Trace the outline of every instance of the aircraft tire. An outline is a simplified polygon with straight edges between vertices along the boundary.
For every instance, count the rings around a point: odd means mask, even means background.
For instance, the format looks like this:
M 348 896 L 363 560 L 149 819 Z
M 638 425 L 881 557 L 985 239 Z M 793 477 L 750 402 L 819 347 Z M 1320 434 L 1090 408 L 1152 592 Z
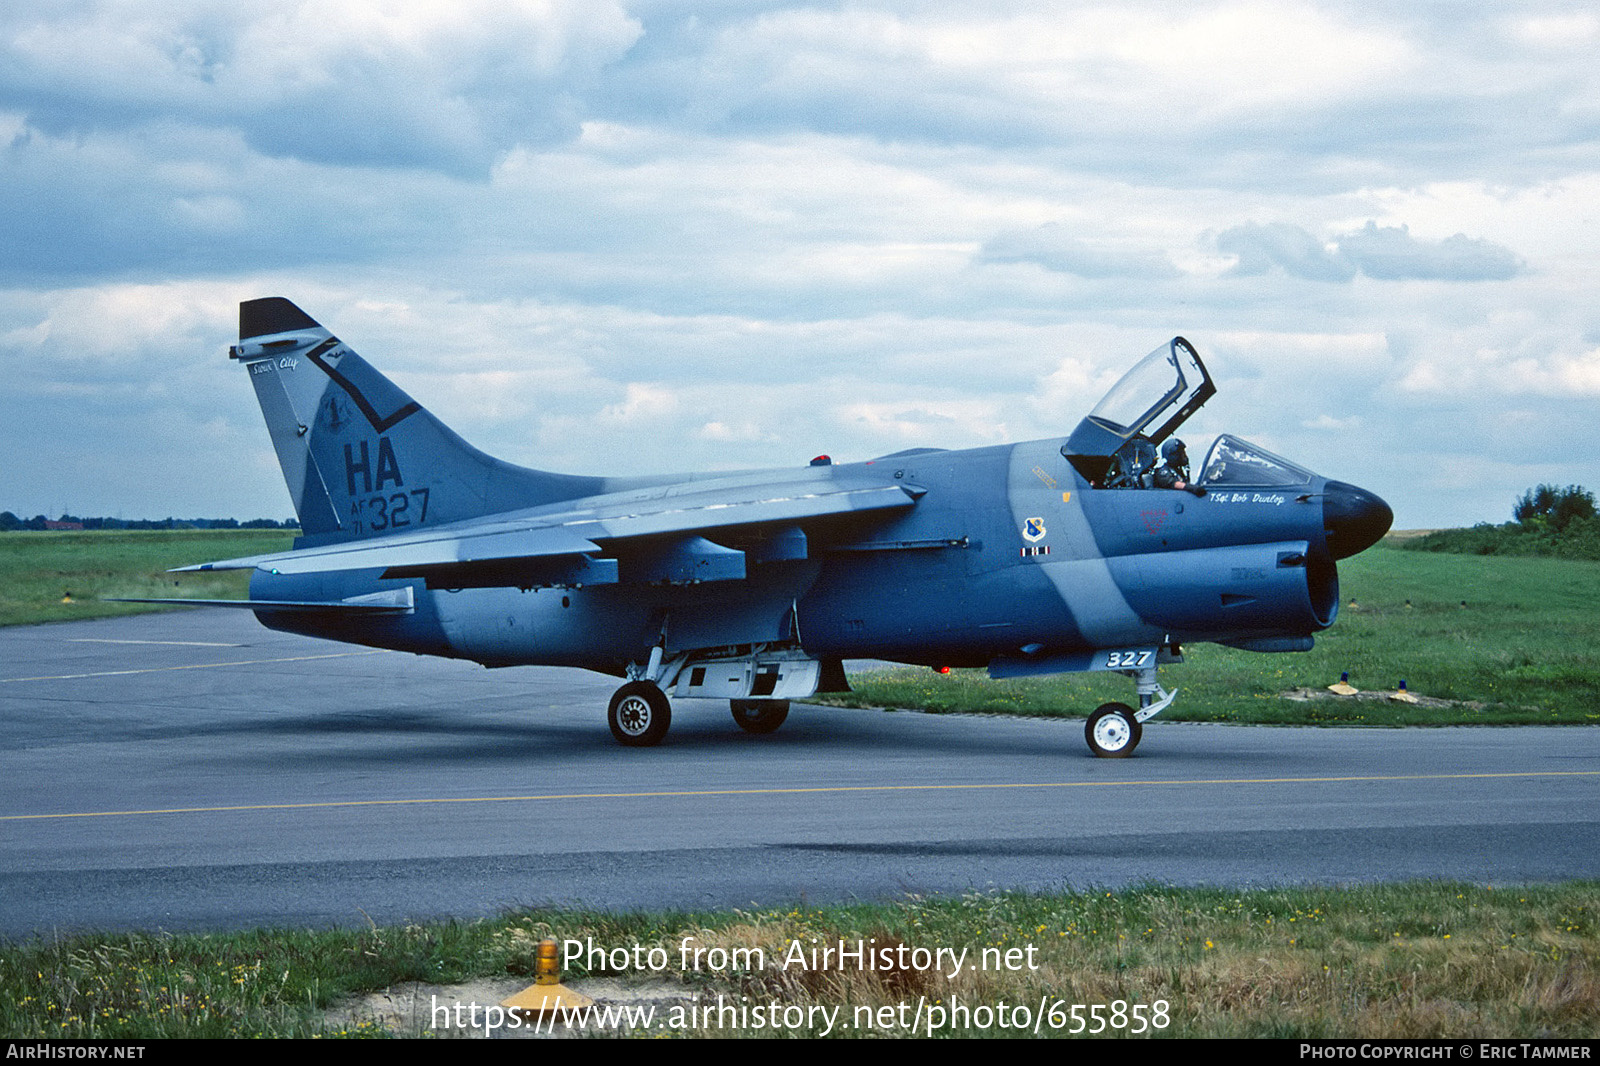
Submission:
M 1125 704 L 1113 702 L 1102 705 L 1090 716 L 1086 724 L 1085 734 L 1088 745 L 1095 756 L 1101 758 L 1124 758 L 1130 756 L 1139 743 L 1142 736 L 1142 726 L 1136 721 L 1134 709 Z
M 612 697 L 608 711 L 608 724 L 615 739 L 624 746 L 646 747 L 658 745 L 668 732 L 671 718 L 669 701 L 658 685 L 648 681 L 634 681 L 620 687 Z
M 730 700 L 730 706 L 733 719 L 743 731 L 754 734 L 767 734 L 775 731 L 785 722 L 789 709 L 789 700 Z

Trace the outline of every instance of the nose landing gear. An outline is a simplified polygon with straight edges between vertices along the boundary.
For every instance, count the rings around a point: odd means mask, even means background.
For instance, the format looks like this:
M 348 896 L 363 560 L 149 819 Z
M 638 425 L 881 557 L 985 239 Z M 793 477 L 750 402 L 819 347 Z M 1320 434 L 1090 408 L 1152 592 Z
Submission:
M 1086 724 L 1085 734 L 1088 745 L 1095 756 L 1101 758 L 1124 758 L 1132 754 L 1142 735 L 1142 728 L 1132 708 L 1123 703 L 1111 702 L 1101 706 L 1091 715 Z
M 1142 724 L 1168 707 L 1177 695 L 1177 689 L 1169 693 L 1158 684 L 1156 668 L 1152 666 L 1137 670 L 1121 671 L 1137 680 L 1137 690 L 1140 706 L 1138 711 L 1126 704 L 1114 702 L 1102 705 L 1088 718 L 1085 730 L 1086 743 L 1097 758 L 1125 758 L 1131 755 L 1142 738 Z

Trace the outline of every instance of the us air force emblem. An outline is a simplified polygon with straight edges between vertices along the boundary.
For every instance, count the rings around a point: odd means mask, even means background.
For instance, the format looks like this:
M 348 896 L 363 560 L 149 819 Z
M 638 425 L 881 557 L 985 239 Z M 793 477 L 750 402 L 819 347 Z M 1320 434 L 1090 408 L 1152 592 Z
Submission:
M 1028 542 L 1035 543 L 1041 540 L 1047 534 L 1043 517 L 1032 517 L 1025 519 L 1022 534 Z

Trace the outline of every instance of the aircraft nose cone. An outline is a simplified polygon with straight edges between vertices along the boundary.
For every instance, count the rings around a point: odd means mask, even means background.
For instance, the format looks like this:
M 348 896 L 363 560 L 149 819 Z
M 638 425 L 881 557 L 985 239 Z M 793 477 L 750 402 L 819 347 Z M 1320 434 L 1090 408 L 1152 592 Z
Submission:
M 1393 512 L 1386 502 L 1376 495 L 1351 484 L 1329 480 L 1325 485 L 1323 498 L 1324 520 L 1327 546 L 1333 559 L 1342 559 L 1355 555 L 1374 544 L 1386 534 L 1393 521 Z

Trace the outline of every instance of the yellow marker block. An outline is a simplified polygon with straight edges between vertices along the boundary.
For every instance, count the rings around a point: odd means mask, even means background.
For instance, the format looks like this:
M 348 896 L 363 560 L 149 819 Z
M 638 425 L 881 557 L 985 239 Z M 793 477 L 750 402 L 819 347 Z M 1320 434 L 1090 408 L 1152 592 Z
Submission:
M 559 984 L 549 985 L 535 984 L 502 1001 L 500 1006 L 508 1010 L 513 1010 L 530 1017 L 536 1017 L 559 1011 L 578 1011 L 594 1005 L 594 1001 L 589 997 L 573 991 Z
M 534 984 L 501 1002 L 503 1008 L 534 1017 L 561 1010 L 574 1011 L 595 1005 L 591 998 L 567 988 L 561 984 L 556 942 L 553 938 L 540 941 L 536 958 L 536 980 Z
M 1389 699 L 1391 700 L 1413 704 L 1419 703 L 1418 699 L 1407 691 L 1402 689 L 1389 694 Z
M 1341 681 L 1337 683 L 1327 686 L 1328 690 L 1342 696 L 1348 696 L 1356 694 L 1360 691 L 1346 682 Z
M 1063 503 L 1068 503 L 1070 501 L 1071 492 L 1063 492 L 1062 497 Z

